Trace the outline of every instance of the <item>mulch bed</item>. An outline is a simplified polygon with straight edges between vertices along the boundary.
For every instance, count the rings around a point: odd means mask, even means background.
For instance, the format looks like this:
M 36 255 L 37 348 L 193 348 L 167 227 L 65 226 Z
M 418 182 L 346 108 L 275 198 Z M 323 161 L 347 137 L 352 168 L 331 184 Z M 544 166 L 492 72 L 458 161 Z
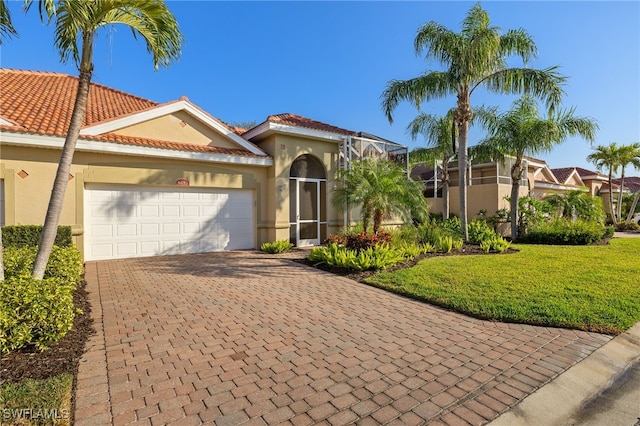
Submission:
M 93 323 L 90 313 L 91 309 L 84 282 L 74 291 L 74 304 L 76 308 L 81 309 L 82 313 L 75 316 L 73 327 L 64 338 L 43 352 L 39 352 L 33 347 L 20 350 L 0 357 L 0 384 L 21 382 L 27 379 L 46 379 L 64 373 L 68 373 L 76 376 L 79 361 L 84 352 L 86 343 L 90 335 L 94 334 Z
M 510 248 L 502 253 L 486 253 L 480 249 L 478 245 L 464 245 L 460 251 L 452 251 L 448 253 L 428 253 L 420 255 L 409 261 L 398 264 L 385 270 L 385 272 L 392 272 L 397 270 L 409 268 L 415 265 L 420 261 L 427 258 L 450 256 L 473 255 L 502 255 L 516 253 L 520 250 Z M 378 272 L 373 270 L 361 271 L 356 271 L 338 267 L 331 266 L 324 264 L 315 265 L 305 258 L 303 259 L 297 259 L 294 261 L 328 272 L 338 275 L 360 282 Z

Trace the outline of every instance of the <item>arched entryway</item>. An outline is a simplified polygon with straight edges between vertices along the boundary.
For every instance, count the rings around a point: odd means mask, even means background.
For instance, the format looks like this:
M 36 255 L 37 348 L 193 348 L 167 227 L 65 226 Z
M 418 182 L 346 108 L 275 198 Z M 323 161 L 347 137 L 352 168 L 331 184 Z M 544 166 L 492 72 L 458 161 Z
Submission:
M 327 229 L 326 206 L 327 181 L 324 166 L 317 158 L 308 153 L 297 158 L 293 163 L 290 170 L 289 192 L 290 210 L 290 242 L 299 247 L 317 245 L 326 238 Z

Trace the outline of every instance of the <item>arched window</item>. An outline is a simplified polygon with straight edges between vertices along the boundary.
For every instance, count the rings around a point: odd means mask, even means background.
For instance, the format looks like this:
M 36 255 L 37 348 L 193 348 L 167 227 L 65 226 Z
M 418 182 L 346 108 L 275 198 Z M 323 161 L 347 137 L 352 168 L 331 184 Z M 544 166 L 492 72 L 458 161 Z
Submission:
M 326 179 L 325 171 L 321 162 L 315 157 L 306 153 L 296 159 L 291 166 L 290 177 L 295 178 L 303 178 Z

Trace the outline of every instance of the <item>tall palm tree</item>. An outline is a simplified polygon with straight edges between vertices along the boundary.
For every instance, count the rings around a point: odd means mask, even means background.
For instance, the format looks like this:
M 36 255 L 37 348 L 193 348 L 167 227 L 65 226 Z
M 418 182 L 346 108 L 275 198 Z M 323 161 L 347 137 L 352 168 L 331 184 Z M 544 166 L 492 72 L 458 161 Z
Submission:
M 122 25 L 130 28 L 135 36 L 141 36 L 153 58 L 154 67 L 167 66 L 180 55 L 183 38 L 175 18 L 162 0 L 100 0 L 86 1 L 64 0 L 53 1 L 41 0 L 40 4 L 41 19 L 45 11 L 48 22 L 55 21 L 55 46 L 59 52 L 62 62 L 66 63 L 71 59 L 79 68 L 79 79 L 74 106 L 53 186 L 45 220 L 44 226 L 32 272 L 35 279 L 42 279 L 56 235 L 74 152 L 86 111 L 90 84 L 93 70 L 93 43 L 100 29 L 107 26 Z
M 423 135 L 428 148 L 419 148 L 411 152 L 409 158 L 411 164 L 433 164 L 439 161 L 442 165 L 442 187 L 443 209 L 443 218 L 448 219 L 450 214 L 449 210 L 449 185 L 450 181 L 448 167 L 449 163 L 454 159 L 457 151 L 456 143 L 457 135 L 457 129 L 453 120 L 454 110 L 450 110 L 445 116 L 439 117 L 429 114 L 421 113 L 408 125 L 407 129 L 414 141 L 419 134 Z M 435 166 L 434 175 L 437 180 L 438 169 Z
M 404 169 L 392 161 L 379 161 L 372 159 L 366 159 L 360 162 L 352 162 L 349 168 L 340 170 L 339 175 L 343 183 L 342 187 L 335 190 L 333 204 L 337 207 L 342 207 L 346 205 L 361 205 L 361 218 L 365 232 L 368 228 L 369 224 L 373 219 L 373 232 L 377 233 L 380 228 L 385 215 L 398 215 L 407 222 L 415 218 L 423 221 L 428 216 L 428 206 L 422 192 L 423 184 L 409 179 Z
M 640 143 L 635 143 L 633 144 L 621 146 L 619 152 L 618 159 L 621 170 L 621 174 L 618 197 L 617 210 L 618 221 L 623 221 L 622 206 L 625 172 L 626 167 L 630 165 L 636 169 L 640 169 Z
M 613 201 L 613 175 L 616 174 L 620 166 L 620 148 L 614 141 L 608 145 L 600 145 L 596 147 L 594 152 L 587 156 L 587 160 L 595 164 L 598 170 L 602 172 L 606 168 L 608 171 L 608 179 L 609 193 L 608 197 L 609 201 L 609 213 L 614 224 L 618 222 L 619 220 Z
M 457 105 L 454 116 L 459 132 L 458 160 L 460 187 L 460 217 L 465 240 L 468 240 L 467 219 L 467 156 L 469 124 L 473 116 L 471 105 L 471 96 L 480 86 L 492 92 L 509 94 L 530 93 L 544 100 L 551 111 L 559 104 L 563 95 L 562 86 L 566 79 L 557 72 L 557 66 L 539 70 L 526 67 L 529 60 L 537 55 L 535 43 L 528 33 L 521 29 L 508 31 L 502 35 L 500 28 L 490 25 L 489 17 L 478 2 L 471 8 L 464 20 L 461 33 L 453 32 L 437 22 L 427 23 L 418 30 L 413 44 L 417 55 L 425 50 L 426 58 L 441 63 L 446 69 L 442 71 L 430 71 L 414 79 L 390 81 L 382 95 L 382 107 L 389 121 L 393 122 L 392 114 L 400 101 L 406 100 L 418 107 L 425 101 L 457 95 Z M 520 68 L 507 67 L 507 58 L 514 55 L 523 59 L 525 67 Z
M 487 130 L 488 136 L 479 143 L 480 146 L 489 146 L 501 152 L 505 156 L 510 156 L 514 158 L 510 171 L 512 183 L 511 196 L 511 234 L 514 241 L 518 239 L 518 203 L 520 183 L 521 179 L 526 176 L 526 166 L 523 162 L 524 154 L 533 155 L 551 151 L 553 147 L 564 142 L 570 136 L 580 136 L 593 142 L 598 126 L 591 118 L 573 116 L 575 108 L 567 110 L 560 110 L 543 118 L 539 117 L 537 102 L 530 96 L 525 95 L 513 103 L 513 108 L 504 113 L 499 113 L 495 110 L 486 110 L 478 119 L 483 127 Z

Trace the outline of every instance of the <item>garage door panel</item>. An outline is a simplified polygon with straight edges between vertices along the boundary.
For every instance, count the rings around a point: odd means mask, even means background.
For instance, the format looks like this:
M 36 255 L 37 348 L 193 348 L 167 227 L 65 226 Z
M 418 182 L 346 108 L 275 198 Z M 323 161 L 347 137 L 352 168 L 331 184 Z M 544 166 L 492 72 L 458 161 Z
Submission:
M 87 260 L 201 252 L 253 248 L 255 244 L 255 223 L 253 209 L 253 192 L 244 190 L 213 190 L 186 188 L 165 188 L 152 191 L 147 188 L 136 190 L 123 186 L 87 185 L 85 196 L 85 243 Z

